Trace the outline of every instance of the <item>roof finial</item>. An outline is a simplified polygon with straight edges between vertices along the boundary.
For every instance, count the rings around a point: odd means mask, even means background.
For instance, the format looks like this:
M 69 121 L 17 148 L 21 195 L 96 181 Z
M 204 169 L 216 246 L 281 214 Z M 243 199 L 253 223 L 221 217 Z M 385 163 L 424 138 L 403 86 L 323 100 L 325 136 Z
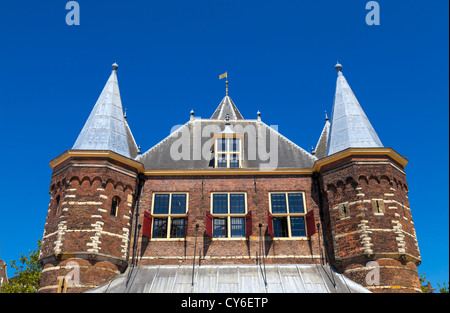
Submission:
M 340 65 L 338 61 L 336 65 L 335 64 L 335 68 L 339 73 L 341 71 L 343 67 L 342 67 L 341 63 Z
M 327 116 L 327 111 L 325 111 L 325 120 L 328 121 L 329 121 L 328 114 Z
M 143 154 L 141 152 L 141 146 L 139 144 L 138 148 L 137 153 L 139 155 Z
M 126 121 L 127 117 L 127 110 L 125 107 L 124 114 L 124 118 Z
M 261 113 L 258 109 L 257 114 L 257 120 L 260 121 L 261 121 Z
M 194 112 L 193 108 L 190 112 L 190 120 L 193 120 L 194 118 Z
M 112 69 L 115 70 L 119 69 L 118 68 L 118 65 L 115 61 L 112 65 Z
M 226 96 L 228 96 L 228 80 L 226 80 Z

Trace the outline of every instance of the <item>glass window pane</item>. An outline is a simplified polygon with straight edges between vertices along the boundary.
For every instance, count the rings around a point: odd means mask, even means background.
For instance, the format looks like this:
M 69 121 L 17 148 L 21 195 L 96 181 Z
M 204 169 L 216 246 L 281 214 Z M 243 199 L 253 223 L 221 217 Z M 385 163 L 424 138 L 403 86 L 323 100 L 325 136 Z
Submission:
M 226 194 L 214 194 L 213 197 L 213 214 L 227 214 L 228 212 L 228 195 Z
M 227 218 L 214 218 L 213 221 L 213 237 L 218 238 L 226 238 L 227 236 Z
M 243 217 L 231 217 L 231 237 L 245 237 L 245 218 Z
M 156 194 L 155 196 L 154 209 L 153 214 L 168 214 L 169 210 L 169 194 Z
M 272 213 L 287 213 L 286 198 L 284 193 L 279 193 L 281 194 L 271 194 L 271 201 L 272 209 Z
M 217 163 L 218 168 L 226 168 L 227 166 L 227 158 L 226 154 L 218 154 L 218 158 Z
M 288 232 L 287 217 L 274 217 L 273 219 L 273 223 L 274 237 L 288 237 Z
M 289 212 L 292 213 L 304 213 L 303 198 L 303 194 L 301 193 L 290 193 L 288 194 L 289 206 Z
M 306 232 L 305 223 L 304 217 L 291 217 L 291 221 L 290 219 L 291 225 L 291 236 L 296 237 L 304 237 L 306 236 Z
M 167 238 L 167 218 L 154 218 L 153 223 L 153 238 Z
M 220 152 L 227 152 L 227 139 L 222 138 L 218 138 L 217 141 L 217 151 Z
M 239 155 L 237 154 L 230 154 L 230 168 L 239 168 Z
M 173 238 L 183 238 L 185 234 L 185 219 L 183 218 L 173 218 L 171 221 L 171 226 L 170 237 Z
M 245 212 L 245 194 L 230 194 L 230 213 L 233 214 L 244 214 Z
M 240 139 L 238 138 L 232 138 L 231 141 L 231 147 L 230 147 L 232 152 L 240 152 Z
M 172 195 L 171 210 L 171 214 L 185 214 L 186 212 L 186 194 L 174 194 Z

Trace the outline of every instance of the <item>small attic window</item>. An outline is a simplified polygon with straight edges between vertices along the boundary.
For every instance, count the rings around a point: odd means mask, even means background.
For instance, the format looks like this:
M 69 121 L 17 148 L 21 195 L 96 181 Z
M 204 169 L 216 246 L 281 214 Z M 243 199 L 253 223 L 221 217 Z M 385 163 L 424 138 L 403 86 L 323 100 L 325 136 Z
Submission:
M 243 134 L 228 134 L 220 133 L 218 134 L 214 134 L 214 145 L 216 148 L 214 149 L 215 157 L 215 168 L 242 168 L 242 156 Z

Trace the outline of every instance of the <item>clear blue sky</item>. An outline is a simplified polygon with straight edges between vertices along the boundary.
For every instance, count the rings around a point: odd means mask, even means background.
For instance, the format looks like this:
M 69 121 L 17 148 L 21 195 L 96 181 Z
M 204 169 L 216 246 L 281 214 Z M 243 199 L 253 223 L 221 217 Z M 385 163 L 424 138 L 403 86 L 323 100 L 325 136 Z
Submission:
M 1 256 L 7 263 L 34 248 L 38 239 L 42 237 L 49 199 L 48 193 L 51 176 L 49 161 L 72 147 L 110 73 L 113 61 L 119 64 L 118 74 L 123 104 L 128 110 L 128 120 L 136 140 L 144 152 L 168 135 L 172 126 L 187 122 L 191 108 L 196 116 L 209 118 L 224 95 L 224 82 L 217 77 L 228 70 L 231 96 L 245 118 L 255 118 L 259 109 L 267 125 L 277 125 L 281 133 L 305 149 L 316 144 L 324 124 L 324 111 L 331 113 L 336 80 L 335 62 L 343 63 L 343 72 L 385 146 L 393 148 L 411 161 L 406 168 L 410 192 L 409 197 L 423 261 L 419 269 L 432 283 L 448 281 L 449 255 L 449 121 L 449 83 L 448 0 L 380 1 L 381 26 L 368 26 L 365 22 L 367 1 L 284 0 L 100 1 L 79 0 L 81 17 L 79 26 L 66 26 L 66 1 L 25 1 L 3 1 L 0 10 L 0 65 L 1 145 L 0 163 L 2 169 L 0 231 Z

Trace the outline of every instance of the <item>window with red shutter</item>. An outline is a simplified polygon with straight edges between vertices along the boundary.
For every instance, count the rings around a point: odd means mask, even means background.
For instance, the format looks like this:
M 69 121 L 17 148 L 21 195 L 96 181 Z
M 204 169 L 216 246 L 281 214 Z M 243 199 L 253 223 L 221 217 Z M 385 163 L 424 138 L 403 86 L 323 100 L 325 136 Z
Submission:
M 269 210 L 267 211 L 268 217 L 268 226 L 267 230 L 269 235 L 273 238 L 274 237 L 273 226 L 273 217 Z
M 144 212 L 143 229 L 143 236 L 148 237 L 146 238 L 151 238 L 152 228 L 152 216 L 150 213 L 146 212 Z
M 310 237 L 316 233 L 316 227 L 315 222 L 314 211 L 312 210 L 306 214 L 306 222 L 307 232 L 307 236 Z
M 245 216 L 246 237 L 250 237 L 252 234 L 253 230 L 252 215 L 252 211 L 249 211 Z
M 208 211 L 206 211 L 205 224 L 205 231 L 206 235 L 212 238 L 213 236 L 213 218 L 212 214 Z

